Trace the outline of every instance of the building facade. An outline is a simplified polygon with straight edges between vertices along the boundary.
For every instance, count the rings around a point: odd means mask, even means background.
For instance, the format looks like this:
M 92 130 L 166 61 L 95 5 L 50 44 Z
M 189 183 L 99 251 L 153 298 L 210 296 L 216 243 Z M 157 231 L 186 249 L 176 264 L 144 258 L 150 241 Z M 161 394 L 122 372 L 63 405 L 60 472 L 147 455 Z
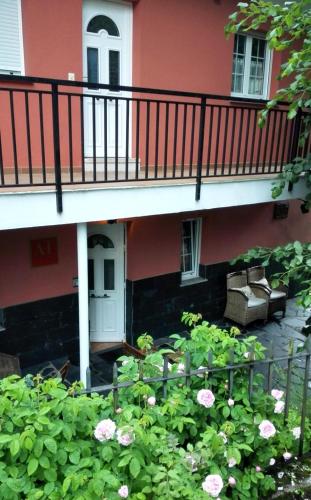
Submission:
M 23 367 L 65 355 L 80 364 L 81 378 L 85 380 L 90 343 L 127 342 L 134 345 L 137 336 L 146 331 L 159 338 L 178 330 L 181 313 L 185 311 L 201 312 L 208 319 L 220 318 L 224 312 L 226 296 L 226 274 L 232 270 L 228 261 L 252 246 L 274 246 L 298 239 L 304 241 L 310 240 L 310 216 L 301 216 L 299 199 L 305 194 L 303 182 L 279 198 L 288 206 L 288 218 L 278 219 L 271 197 L 272 182 L 287 160 L 310 149 L 309 143 L 300 152 L 297 137 L 302 124 L 286 119 L 286 106 L 280 106 L 271 114 L 264 130 L 257 128 L 257 113 L 278 87 L 277 74 L 284 55 L 269 51 L 262 33 L 237 34 L 226 41 L 224 26 L 237 4 L 233 1 L 211 0 L 141 0 L 130 2 L 115 0 L 52 0 L 2 0 L 0 7 L 0 122 L 0 329 L 1 351 L 19 356 Z

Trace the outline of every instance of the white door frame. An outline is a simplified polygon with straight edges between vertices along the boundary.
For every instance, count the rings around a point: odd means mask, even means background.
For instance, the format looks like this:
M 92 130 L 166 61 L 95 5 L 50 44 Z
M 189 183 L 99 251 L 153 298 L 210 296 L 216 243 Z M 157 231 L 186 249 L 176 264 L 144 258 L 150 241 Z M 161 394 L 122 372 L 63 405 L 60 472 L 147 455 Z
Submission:
M 110 334 L 113 336 L 108 337 L 109 333 L 101 338 L 95 338 L 90 341 L 99 342 L 122 342 L 126 340 L 125 318 L 126 318 L 125 311 L 125 225 L 121 223 L 119 224 L 96 224 L 88 226 L 88 237 L 95 234 L 106 234 L 110 239 L 115 238 L 114 242 L 116 243 L 116 263 L 115 278 L 116 288 L 118 288 L 117 308 L 118 322 L 118 332 Z M 97 307 L 103 307 L 103 300 L 98 299 L 98 303 Z M 89 298 L 88 309 L 89 320 L 90 318 L 90 304 L 91 298 Z M 106 252 L 110 252 L 108 248 Z

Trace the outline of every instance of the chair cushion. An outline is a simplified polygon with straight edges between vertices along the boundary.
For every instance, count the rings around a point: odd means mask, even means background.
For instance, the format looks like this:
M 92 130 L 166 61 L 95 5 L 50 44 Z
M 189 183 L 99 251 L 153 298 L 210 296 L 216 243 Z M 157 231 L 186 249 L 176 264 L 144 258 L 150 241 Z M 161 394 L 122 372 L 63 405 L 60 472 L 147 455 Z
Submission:
M 255 296 L 253 297 L 251 297 L 248 301 L 248 308 L 251 308 L 260 306 L 266 303 L 266 300 L 262 298 L 258 298 Z
M 270 296 L 270 300 L 275 300 L 286 297 L 286 293 L 282 291 L 274 290 L 273 289 Z
M 240 291 L 244 293 L 248 299 L 254 298 L 256 297 L 252 290 L 249 286 L 245 286 L 243 287 L 238 287 L 240 288 L 234 287 L 236 288 L 231 288 L 231 290 L 235 290 Z
M 257 281 L 254 281 L 255 284 L 263 285 L 264 286 L 270 290 L 271 290 L 271 288 L 266 278 L 263 278 Z

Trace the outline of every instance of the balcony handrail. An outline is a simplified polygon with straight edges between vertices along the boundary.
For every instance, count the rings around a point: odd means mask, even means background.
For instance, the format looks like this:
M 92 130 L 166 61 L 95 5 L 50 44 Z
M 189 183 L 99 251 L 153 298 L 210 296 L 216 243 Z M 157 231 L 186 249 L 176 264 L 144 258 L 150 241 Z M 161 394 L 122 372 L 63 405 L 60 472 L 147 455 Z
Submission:
M 184 91 L 177 90 L 152 88 L 136 86 L 114 85 L 75 80 L 68 80 L 40 77 L 13 75 L 0 75 L 0 82 L 5 81 L 16 83 L 16 82 L 33 84 L 38 83 L 40 84 L 55 85 L 70 87 L 76 87 L 92 89 L 101 89 L 116 92 L 122 91 L 127 92 L 164 95 L 179 97 L 185 97 L 201 99 L 219 100 L 223 101 L 240 102 L 250 103 L 266 105 L 269 101 L 265 99 L 261 99 L 245 97 L 239 97 L 228 95 L 215 94 L 198 92 Z M 276 104 L 288 106 L 287 102 L 280 101 Z
M 205 93 L 97 83 L 18 75 L 0 75 L 0 103 L 2 112 L 0 127 L 0 187 L 55 185 L 58 212 L 62 212 L 62 187 L 66 185 L 93 183 L 160 181 L 175 179 L 186 179 L 195 181 L 195 199 L 199 201 L 202 179 L 213 177 L 277 174 L 281 172 L 285 164 L 299 154 L 305 156 L 311 149 L 311 136 L 302 146 L 299 142 L 299 136 L 304 130 L 304 111 L 299 112 L 294 120 L 288 120 L 287 103 L 281 102 L 268 115 L 266 127 L 258 128 L 258 111 L 264 107 L 266 100 Z M 111 93 L 91 93 L 92 89 L 110 89 Z M 119 90 L 128 93 L 120 95 Z

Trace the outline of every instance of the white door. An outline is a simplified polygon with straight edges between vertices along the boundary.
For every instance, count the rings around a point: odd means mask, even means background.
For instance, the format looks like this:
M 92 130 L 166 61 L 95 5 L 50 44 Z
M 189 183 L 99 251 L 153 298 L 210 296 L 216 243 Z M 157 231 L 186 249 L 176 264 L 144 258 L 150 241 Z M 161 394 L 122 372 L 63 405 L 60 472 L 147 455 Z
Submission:
M 88 237 L 88 264 L 89 286 L 89 309 L 90 331 L 90 340 L 97 342 L 116 342 L 125 340 L 124 308 L 124 227 L 121 223 L 111 225 L 91 226 Z
M 84 80 L 96 83 L 116 85 L 131 85 L 131 29 L 132 9 L 130 5 L 101 0 L 85 0 L 83 6 L 83 68 Z M 119 157 L 125 156 L 126 104 L 122 97 L 129 97 L 130 94 L 123 92 L 113 92 L 105 90 L 97 90 L 85 89 L 85 94 L 96 96 L 98 98 L 84 98 L 85 151 L 85 156 L 92 157 L 94 152 L 93 125 L 95 120 L 96 157 L 115 157 L 117 152 Z M 116 138 L 116 122 L 119 125 Z

